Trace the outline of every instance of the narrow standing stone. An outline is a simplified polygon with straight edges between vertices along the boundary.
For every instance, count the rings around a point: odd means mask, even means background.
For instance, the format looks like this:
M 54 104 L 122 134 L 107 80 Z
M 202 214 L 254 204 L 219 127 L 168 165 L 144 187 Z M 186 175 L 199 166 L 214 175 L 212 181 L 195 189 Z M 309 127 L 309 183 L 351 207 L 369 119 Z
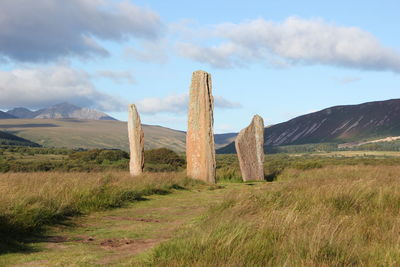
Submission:
M 144 135 L 141 124 L 140 117 L 134 104 L 130 104 L 128 108 L 129 109 L 128 126 L 128 130 L 130 149 L 130 173 L 133 177 L 139 175 L 143 173 L 144 163 Z
M 264 141 L 264 123 L 262 117 L 255 115 L 252 120 L 251 124 L 244 129 L 242 129 L 236 138 L 235 145 L 238 157 L 243 181 L 255 180 L 264 180 L 264 147 L 263 149 Z
M 215 183 L 216 166 L 213 127 L 213 105 L 212 86 L 211 75 L 203 71 L 197 71 L 193 73 L 190 90 L 189 110 L 188 119 L 188 127 L 186 141 L 187 173 L 189 177 L 205 181 L 211 183 Z

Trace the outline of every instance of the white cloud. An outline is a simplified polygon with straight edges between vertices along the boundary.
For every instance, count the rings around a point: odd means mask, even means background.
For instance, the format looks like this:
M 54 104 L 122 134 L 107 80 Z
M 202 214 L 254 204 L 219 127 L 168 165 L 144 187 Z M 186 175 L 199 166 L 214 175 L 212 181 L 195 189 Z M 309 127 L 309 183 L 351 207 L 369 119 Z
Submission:
M 224 43 L 217 46 L 206 47 L 202 47 L 189 43 L 181 43 L 183 42 L 177 44 L 176 48 L 181 55 L 203 63 L 207 63 L 215 67 L 220 68 L 230 68 L 236 65 L 239 65 L 239 61 L 233 57 L 239 50 L 237 46 L 233 43 Z
M 146 98 L 135 102 L 136 106 L 137 105 L 139 112 L 146 114 L 167 113 L 183 113 L 187 111 L 189 100 L 188 94 L 182 94 L 178 95 L 172 95 L 162 98 Z M 240 103 L 230 101 L 220 96 L 216 96 L 214 99 L 214 104 L 216 108 L 227 109 L 232 109 L 241 107 Z
M 315 64 L 332 65 L 367 70 L 387 70 L 400 73 L 400 51 L 382 45 L 376 37 L 360 28 L 339 26 L 319 19 L 308 20 L 295 17 L 290 17 L 281 23 L 268 22 L 263 19 L 253 20 L 237 24 L 227 23 L 216 25 L 209 30 L 213 36 L 208 42 L 213 41 L 214 45 L 199 45 L 191 43 L 179 43 L 177 47 L 180 54 L 188 58 L 217 67 L 228 68 L 256 62 L 261 63 L 286 65 L 301 64 Z
M 179 113 L 183 112 L 187 109 L 188 101 L 188 97 L 187 93 L 182 95 L 173 95 L 162 98 L 147 98 L 140 100 L 136 102 L 139 112 L 143 113 L 152 114 L 161 113 L 159 112 Z
M 0 71 L 0 106 L 3 108 L 23 107 L 32 108 L 41 108 L 61 102 L 69 102 L 84 107 L 91 107 L 99 109 L 103 111 L 112 111 L 125 110 L 126 103 L 110 95 L 98 91 L 90 81 L 90 76 L 85 72 L 72 69 L 66 66 L 56 66 L 54 67 L 46 67 L 31 69 L 17 69 L 10 71 Z
M 135 80 L 132 74 L 133 73 L 131 73 L 127 71 L 118 71 L 104 70 L 100 70 L 102 71 L 97 71 L 95 76 L 104 77 L 102 78 L 107 78 L 117 83 L 122 83 L 126 82 L 127 83 L 134 84 L 135 82 Z
M 164 27 L 157 13 L 150 10 L 139 7 L 127 1 L 85 0 L 69 0 L 65 1 L 55 0 L 0 0 L 0 55 L 9 59 L 28 62 L 50 61 L 67 56 L 80 56 L 105 55 L 109 53 L 95 40 L 104 40 L 119 41 L 131 38 L 158 39 Z
M 214 104 L 216 108 L 227 109 L 232 109 L 241 108 L 242 106 L 240 103 L 236 102 L 232 102 L 228 100 L 221 96 L 214 96 Z
M 165 40 L 158 41 L 145 41 L 141 42 L 141 46 L 139 49 L 131 46 L 125 48 L 123 53 L 125 57 L 134 59 L 142 62 L 149 63 L 154 63 L 163 64 L 167 63 L 168 59 L 167 52 L 168 46 L 168 42 Z

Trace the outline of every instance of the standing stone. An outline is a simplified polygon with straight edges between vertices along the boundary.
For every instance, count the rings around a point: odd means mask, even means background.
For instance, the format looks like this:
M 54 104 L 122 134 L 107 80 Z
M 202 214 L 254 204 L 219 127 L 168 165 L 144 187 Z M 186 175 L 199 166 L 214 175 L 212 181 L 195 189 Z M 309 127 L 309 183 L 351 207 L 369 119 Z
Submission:
M 262 117 L 255 115 L 250 125 L 246 128 L 241 130 L 237 137 L 236 136 L 235 145 L 238 157 L 243 181 L 255 180 L 264 180 L 264 151 L 263 147 L 264 143 L 264 123 Z
M 203 71 L 197 71 L 193 73 L 190 90 L 189 110 L 188 119 L 188 127 L 186 141 L 187 173 L 189 177 L 205 181 L 211 183 L 215 183 L 216 167 L 213 128 L 213 101 L 211 75 Z
M 129 111 L 128 124 L 128 130 L 130 149 L 130 173 L 133 177 L 139 175 L 143 173 L 144 163 L 144 135 L 141 124 L 140 117 L 134 104 L 128 106 Z

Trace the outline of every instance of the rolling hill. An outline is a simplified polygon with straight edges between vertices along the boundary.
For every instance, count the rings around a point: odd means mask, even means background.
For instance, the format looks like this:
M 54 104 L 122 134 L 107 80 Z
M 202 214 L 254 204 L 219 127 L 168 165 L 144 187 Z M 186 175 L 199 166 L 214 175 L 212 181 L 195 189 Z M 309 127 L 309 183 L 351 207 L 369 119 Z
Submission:
M 11 110 L 9 110 L 6 112 L 14 117 L 12 118 L 33 118 L 38 114 L 36 111 L 32 111 L 26 108 L 22 107 L 18 107 Z
M 265 129 L 265 146 L 278 146 L 323 143 L 334 143 L 339 144 L 365 142 L 400 136 L 400 98 L 391 100 L 371 102 L 355 105 L 335 106 L 316 112 L 297 117 L 289 121 L 270 126 Z M 52 119 L 4 119 L 0 120 L 0 129 L 44 146 L 49 147 L 85 148 L 116 148 L 128 150 L 128 142 L 126 122 L 111 120 Z M 158 126 L 144 125 L 145 139 L 145 149 L 165 147 L 180 152 L 185 152 L 185 132 Z M 215 134 L 217 153 L 235 153 L 234 142 L 237 133 Z
M 16 117 L 6 112 L 0 111 L 0 119 L 9 119 L 16 118 Z
M 46 147 L 88 148 L 118 148 L 126 151 L 129 149 L 126 122 L 117 121 L 97 120 L 59 119 L 55 120 L 47 119 L 5 119 L 0 121 L 0 130 L 10 132 L 20 137 L 28 139 Z M 145 134 L 145 149 L 149 149 L 165 147 L 178 152 L 185 152 L 185 147 L 186 135 L 184 131 L 179 131 L 159 126 L 143 125 L 143 129 Z M 216 147 L 219 148 L 231 142 L 232 134 L 215 135 L 217 142 Z
M 59 119 L 55 120 L 49 119 L 5 119 L 0 121 L 0 130 L 6 130 L 20 137 L 28 139 L 46 147 L 88 148 L 116 148 L 124 150 L 129 150 L 126 122 L 115 121 L 97 120 Z M 145 149 L 165 147 L 178 151 L 183 151 L 185 146 L 185 133 L 158 126 L 154 126 L 144 125 L 143 128 L 146 136 Z
M 392 136 L 400 136 L 400 99 L 391 99 L 393 100 L 369 102 L 357 105 L 348 105 L 331 107 L 320 111 L 300 116 L 285 122 L 273 125 L 265 129 L 265 146 L 278 146 L 304 144 L 323 143 L 337 143 L 358 142 L 362 140 L 369 140 L 389 137 Z M 218 150 L 219 153 L 235 153 L 234 142 Z
M 216 148 L 220 148 L 225 146 L 228 144 L 229 144 L 234 141 L 237 135 L 237 133 L 226 133 L 222 134 L 215 134 L 214 137 L 215 146 Z
M 38 144 L 25 139 L 9 133 L 2 131 L 0 131 L 0 145 L 7 145 L 20 146 L 24 146 L 39 147 L 40 145 Z

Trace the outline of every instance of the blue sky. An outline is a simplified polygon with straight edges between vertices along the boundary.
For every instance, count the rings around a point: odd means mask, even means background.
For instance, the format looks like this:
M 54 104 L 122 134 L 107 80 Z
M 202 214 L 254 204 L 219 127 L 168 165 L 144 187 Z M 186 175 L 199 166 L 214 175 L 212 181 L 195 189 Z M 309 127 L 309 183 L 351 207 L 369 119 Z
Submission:
M 266 125 L 282 122 L 299 115 L 336 105 L 361 103 L 371 101 L 399 98 L 400 52 L 400 5 L 394 1 L 194 1 L 164 1 L 72 0 L 67 2 L 56 0 L 3 0 L 0 4 L 0 110 L 22 105 L 34 109 L 65 101 L 105 111 L 121 120 L 127 120 L 126 103 L 137 103 L 143 123 L 160 125 L 182 130 L 186 130 L 186 115 L 187 95 L 192 72 L 201 69 L 211 72 L 213 79 L 213 93 L 216 99 L 215 116 L 215 133 L 238 131 L 248 125 L 253 115 L 258 114 L 264 118 Z

